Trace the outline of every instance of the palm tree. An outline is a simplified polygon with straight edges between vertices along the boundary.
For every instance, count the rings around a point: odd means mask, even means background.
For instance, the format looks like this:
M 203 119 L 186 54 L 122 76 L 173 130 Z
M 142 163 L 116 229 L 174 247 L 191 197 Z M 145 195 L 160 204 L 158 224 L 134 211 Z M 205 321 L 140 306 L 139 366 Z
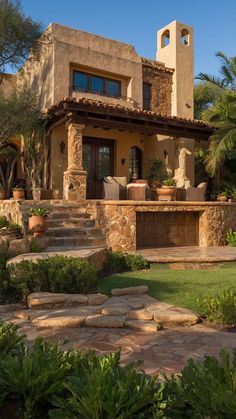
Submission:
M 213 76 L 206 73 L 201 73 L 195 78 L 204 81 L 210 84 L 218 87 L 223 90 L 227 90 L 231 91 L 236 92 L 236 57 L 233 57 L 229 58 L 222 52 L 218 51 L 215 55 L 219 58 L 221 62 L 221 66 L 219 74 L 219 76 Z
M 204 118 L 216 129 L 210 138 L 210 144 L 205 162 L 208 171 L 212 176 L 216 173 L 219 166 L 222 165 L 236 147 L 236 93 L 227 90 L 222 95 L 215 105 L 204 112 Z

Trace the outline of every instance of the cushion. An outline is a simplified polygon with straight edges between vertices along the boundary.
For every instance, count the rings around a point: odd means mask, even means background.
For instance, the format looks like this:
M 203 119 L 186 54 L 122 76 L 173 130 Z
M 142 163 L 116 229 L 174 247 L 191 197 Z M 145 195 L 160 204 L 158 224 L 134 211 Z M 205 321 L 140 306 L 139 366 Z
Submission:
M 111 176 L 106 176 L 108 177 L 104 178 L 107 183 L 112 184 L 117 183 L 115 179 Z
M 113 178 L 115 181 L 116 182 L 123 186 L 127 186 L 127 178 L 125 177 L 116 177 L 114 176 Z

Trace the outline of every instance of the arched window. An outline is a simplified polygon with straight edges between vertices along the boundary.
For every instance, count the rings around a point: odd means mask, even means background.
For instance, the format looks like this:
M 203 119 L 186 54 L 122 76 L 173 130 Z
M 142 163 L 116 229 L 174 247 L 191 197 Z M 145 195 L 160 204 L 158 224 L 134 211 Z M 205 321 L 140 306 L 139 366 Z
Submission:
M 134 180 L 138 179 L 142 177 L 142 152 L 138 147 L 134 146 L 130 148 L 129 163 L 129 174 L 130 180 Z
M 181 32 L 181 40 L 182 44 L 186 46 L 187 45 L 189 45 L 190 41 L 190 35 L 188 30 L 186 29 L 182 29 Z
M 170 32 L 168 29 L 164 31 L 161 37 L 161 46 L 162 48 L 168 46 L 170 43 Z

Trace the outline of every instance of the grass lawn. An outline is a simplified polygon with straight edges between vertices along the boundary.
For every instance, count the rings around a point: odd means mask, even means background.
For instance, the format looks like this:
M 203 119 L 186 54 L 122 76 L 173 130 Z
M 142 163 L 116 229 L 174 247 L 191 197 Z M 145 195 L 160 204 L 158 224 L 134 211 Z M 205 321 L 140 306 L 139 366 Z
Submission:
M 192 309 L 197 313 L 198 309 L 197 300 L 207 295 L 215 295 L 226 289 L 234 289 L 236 292 L 236 263 L 230 262 L 220 266 L 214 270 L 190 270 L 176 271 L 162 268 L 164 267 L 158 264 L 153 264 L 149 270 L 138 271 L 119 274 L 115 274 L 99 280 L 98 285 L 99 291 L 109 294 L 112 288 L 116 288 L 139 285 L 148 285 L 150 295 L 159 300 L 176 305 Z

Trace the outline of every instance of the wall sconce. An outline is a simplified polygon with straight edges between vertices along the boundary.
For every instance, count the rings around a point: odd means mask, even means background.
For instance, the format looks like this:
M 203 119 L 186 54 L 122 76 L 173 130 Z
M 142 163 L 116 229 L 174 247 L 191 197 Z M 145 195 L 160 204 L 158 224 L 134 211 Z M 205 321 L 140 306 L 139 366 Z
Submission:
M 121 160 L 121 164 L 124 165 L 126 160 L 127 159 L 123 158 Z
M 61 141 L 60 146 L 61 155 L 62 154 L 64 154 L 65 150 L 65 148 L 66 146 L 64 141 Z
M 165 149 L 164 152 L 163 152 L 165 160 L 167 160 L 168 154 L 168 153 Z

